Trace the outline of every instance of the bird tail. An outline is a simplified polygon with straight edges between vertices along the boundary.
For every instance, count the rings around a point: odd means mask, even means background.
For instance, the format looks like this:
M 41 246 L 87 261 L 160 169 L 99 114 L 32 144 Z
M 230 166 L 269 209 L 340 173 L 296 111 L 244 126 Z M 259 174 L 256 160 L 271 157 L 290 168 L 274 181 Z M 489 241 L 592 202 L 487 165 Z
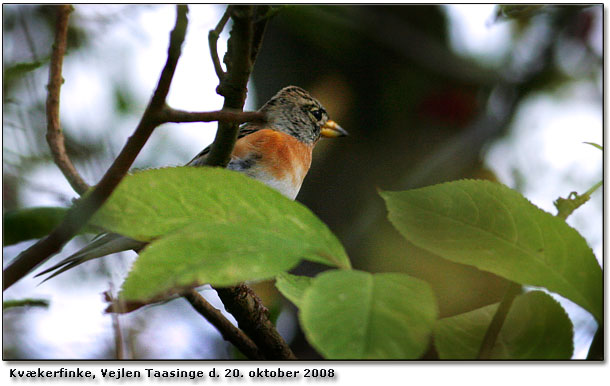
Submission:
M 99 236 L 88 245 L 55 265 L 37 274 L 36 277 L 55 271 L 41 282 L 42 283 L 86 261 L 112 254 L 132 249 L 141 249 L 146 243 L 142 242 L 113 233 L 107 233 Z

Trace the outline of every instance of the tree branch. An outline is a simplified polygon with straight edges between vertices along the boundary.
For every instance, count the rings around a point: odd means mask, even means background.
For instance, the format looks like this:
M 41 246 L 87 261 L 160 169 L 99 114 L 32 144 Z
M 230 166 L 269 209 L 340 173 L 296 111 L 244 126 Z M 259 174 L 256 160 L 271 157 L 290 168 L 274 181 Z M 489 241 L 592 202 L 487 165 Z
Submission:
M 170 41 L 167 60 L 152 98 L 132 136 L 128 140 L 120 153 L 100 181 L 91 192 L 78 201 L 68 212 L 61 223 L 48 235 L 20 254 L 3 272 L 3 290 L 8 288 L 37 266 L 59 251 L 66 242 L 70 240 L 104 203 L 128 171 L 136 157 L 145 144 L 155 128 L 162 123 L 159 116 L 165 105 L 165 101 L 181 51 L 181 46 L 184 40 L 188 21 L 187 17 L 188 9 L 186 5 L 178 5 L 176 21 L 174 28 L 170 35 Z
M 258 346 L 268 360 L 289 359 L 297 359 L 292 351 L 268 317 L 268 311 L 264 306 L 254 291 L 244 284 L 238 286 L 226 288 L 217 288 L 216 291 L 223 302 L 226 308 L 237 320 L 240 328 L 247 333 Z
M 222 82 L 226 75 L 226 74 L 221 65 L 220 62 L 217 49 L 217 43 L 218 39 L 230 17 L 230 6 L 227 6 L 227 8 L 221 19 L 217 25 L 215 29 L 209 31 L 208 37 L 208 41 L 210 50 L 210 54 L 212 59 L 215 71 L 218 77 L 220 82 Z
M 269 14 L 271 10 L 271 6 L 258 6 L 255 10 L 253 26 L 253 33 L 251 53 L 251 62 L 253 66 L 255 64 L 256 58 L 261 47 L 265 30 L 266 30 L 267 22 L 272 15 Z
M 243 331 L 233 325 L 219 310 L 214 307 L 201 295 L 194 289 L 183 294 L 184 298 L 191 304 L 193 308 L 212 324 L 222 335 L 224 339 L 230 342 L 242 352 L 247 358 L 255 360 L 260 360 L 265 358 L 256 345 Z
M 228 50 L 224 57 L 224 61 L 227 67 L 227 71 L 220 81 L 216 92 L 225 98 L 222 110 L 231 109 L 242 111 L 247 93 L 247 84 L 253 65 L 251 53 L 253 30 L 253 6 L 228 6 L 227 11 L 233 19 L 233 25 L 228 43 Z M 206 161 L 206 165 L 225 167 L 230 160 L 230 155 L 236 142 L 239 129 L 238 125 L 233 123 L 219 123 L 217 133 Z
M 82 194 L 88 190 L 89 186 L 79 174 L 72 163 L 66 152 L 64 137 L 61 129 L 59 116 L 60 104 L 60 89 L 63 82 L 62 73 L 63 58 L 66 51 L 67 43 L 68 20 L 73 8 L 71 5 L 58 5 L 57 10 L 56 33 L 50 61 L 48 90 L 46 102 L 47 133 L 46 138 L 52 154 L 54 161 L 62 172 L 72 187 L 77 193 Z
M 174 109 L 166 105 L 158 118 L 163 122 L 183 123 L 194 122 L 207 122 L 218 121 L 229 122 L 239 124 L 246 122 L 265 122 L 265 114 L 258 112 L 247 112 L 223 110 L 208 112 L 191 112 Z

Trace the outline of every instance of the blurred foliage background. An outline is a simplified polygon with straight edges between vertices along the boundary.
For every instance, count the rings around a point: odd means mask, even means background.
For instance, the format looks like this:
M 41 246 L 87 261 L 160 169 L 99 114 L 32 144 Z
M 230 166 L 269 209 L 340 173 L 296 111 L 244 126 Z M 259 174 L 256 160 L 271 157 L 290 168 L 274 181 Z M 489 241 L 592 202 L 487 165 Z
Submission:
M 251 78 L 248 107 L 253 110 L 283 87 L 292 83 L 308 90 L 324 104 L 333 119 L 350 132 L 350 138 L 318 143 L 312 168 L 297 199 L 319 216 L 340 237 L 355 268 L 375 272 L 404 272 L 430 282 L 438 297 L 441 317 L 458 314 L 499 301 L 508 283 L 499 277 L 441 259 L 408 243 L 390 226 L 378 189 L 403 190 L 464 178 L 495 179 L 527 194 L 529 187 L 549 171 L 529 160 L 540 150 L 511 139 L 519 122 L 527 128 L 522 138 L 536 137 L 540 126 L 519 115 L 535 97 L 557 98 L 591 105 L 600 120 L 575 126 L 569 130 L 594 132 L 601 144 L 602 91 L 601 6 L 488 6 L 487 30 L 503 28 L 506 35 L 493 55 L 467 53 L 460 49 L 460 36 L 455 35 L 455 23 L 472 23 L 465 5 L 459 13 L 447 6 L 301 6 L 279 6 L 270 22 Z M 3 312 L 4 359 L 217 358 L 232 358 L 236 353 L 180 299 L 114 319 L 100 313 L 105 307 L 98 293 L 119 286 L 133 258 L 131 253 L 86 264 L 37 288 L 38 281 L 28 277 L 5 293 L 5 298 L 46 298 L 49 308 L 13 308 Z M 89 184 L 99 179 L 137 123 L 162 66 L 174 12 L 172 7 L 135 5 L 109 6 L 76 6 L 71 19 L 62 93 L 62 120 L 69 154 Z M 52 5 L 3 5 L 3 213 L 28 206 L 68 206 L 74 195 L 52 161 L 44 137 L 46 129 L 44 103 L 55 16 Z M 200 110 L 218 109 L 222 100 L 213 92 L 216 85 L 206 42 L 208 30 L 215 26 L 224 6 L 191 6 L 189 32 L 170 98 L 173 108 Z M 214 138 L 212 125 L 169 125 L 158 130 L 135 164 L 139 168 L 184 164 Z M 278 317 L 278 326 L 300 358 L 319 358 L 299 332 L 294 308 L 275 291 L 272 283 L 259 283 L 254 288 Z M 569 165 L 558 165 L 561 177 L 548 187 L 555 195 L 548 202 L 575 189 L 582 193 L 601 178 L 601 162 L 585 173 Z M 574 220 L 578 229 L 593 229 L 594 235 L 587 238 L 601 261 L 601 194 L 588 205 L 597 214 Z M 595 329 L 595 323 L 574 313 L 578 344 L 585 354 Z M 4 265 L 32 242 L 26 242 L 4 248 Z M 312 276 L 325 267 L 304 263 L 295 272 Z M 66 249 L 66 254 L 83 245 L 87 238 L 78 236 Z M 117 330 L 121 329 L 124 343 L 117 349 Z M 217 303 L 213 291 L 204 288 L 203 293 Z M 153 47 L 155 52 L 147 55 L 138 51 Z M 200 61 L 188 59 L 196 51 Z

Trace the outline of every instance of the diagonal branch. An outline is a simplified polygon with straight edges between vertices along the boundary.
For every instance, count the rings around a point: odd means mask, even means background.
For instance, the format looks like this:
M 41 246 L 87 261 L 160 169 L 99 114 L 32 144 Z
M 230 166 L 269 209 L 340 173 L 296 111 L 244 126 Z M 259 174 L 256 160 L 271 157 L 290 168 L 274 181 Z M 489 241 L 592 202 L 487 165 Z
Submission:
M 267 310 L 260 299 L 251 288 L 244 284 L 235 287 L 221 288 L 216 289 L 219 296 L 227 309 L 235 318 L 238 322 L 240 328 L 248 334 L 261 350 L 267 359 L 273 360 L 284 359 L 297 359 L 293 352 L 269 319 Z
M 57 9 L 57 13 L 56 34 L 50 61 L 48 91 L 46 102 L 47 131 L 46 138 L 54 160 L 72 187 L 77 193 L 82 194 L 88 190 L 89 186 L 78 173 L 67 154 L 63 135 L 60 124 L 59 112 L 60 108 L 60 89 L 63 82 L 62 73 L 63 58 L 65 54 L 67 45 L 68 20 L 73 8 L 71 5 L 60 5 Z
M 155 128 L 163 122 L 159 119 L 159 114 L 163 109 L 181 51 L 181 47 L 185 37 L 188 21 L 187 17 L 188 7 L 184 5 L 178 5 L 175 25 L 170 35 L 170 41 L 167 60 L 152 98 L 132 136 L 128 140 L 118 156 L 102 178 L 92 191 L 77 202 L 68 212 L 61 223 L 45 238 L 39 241 L 19 255 L 3 272 L 3 289 L 7 288 L 23 277 L 35 267 L 47 260 L 50 256 L 58 252 L 88 221 L 103 204 L 126 174 L 136 157 L 145 144 Z
M 222 335 L 224 339 L 229 341 L 243 353 L 247 358 L 255 360 L 260 360 L 265 358 L 256 345 L 244 332 L 236 327 L 227 319 L 222 314 L 219 310 L 214 307 L 202 296 L 196 290 L 192 289 L 184 294 L 184 298 L 192 305 L 195 310 L 199 313 L 213 325 L 215 326 Z

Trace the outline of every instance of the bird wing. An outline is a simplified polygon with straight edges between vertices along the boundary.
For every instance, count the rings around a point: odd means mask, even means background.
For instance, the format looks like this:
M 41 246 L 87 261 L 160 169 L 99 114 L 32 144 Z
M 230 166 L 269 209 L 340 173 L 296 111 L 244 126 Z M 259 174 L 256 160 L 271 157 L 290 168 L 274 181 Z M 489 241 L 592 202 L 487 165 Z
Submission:
M 72 268 L 86 261 L 111 254 L 133 249 L 139 249 L 145 246 L 147 243 L 139 241 L 113 233 L 106 233 L 95 238 L 90 244 L 51 267 L 37 274 L 35 278 L 55 270 L 53 274 L 46 278 L 43 282 L 52 278 L 67 270 Z
M 190 161 L 185 165 L 190 166 L 204 166 L 207 156 L 211 149 L 211 145 L 205 148 Z M 237 139 L 240 139 L 261 129 L 262 127 L 250 124 L 246 124 L 240 128 Z

